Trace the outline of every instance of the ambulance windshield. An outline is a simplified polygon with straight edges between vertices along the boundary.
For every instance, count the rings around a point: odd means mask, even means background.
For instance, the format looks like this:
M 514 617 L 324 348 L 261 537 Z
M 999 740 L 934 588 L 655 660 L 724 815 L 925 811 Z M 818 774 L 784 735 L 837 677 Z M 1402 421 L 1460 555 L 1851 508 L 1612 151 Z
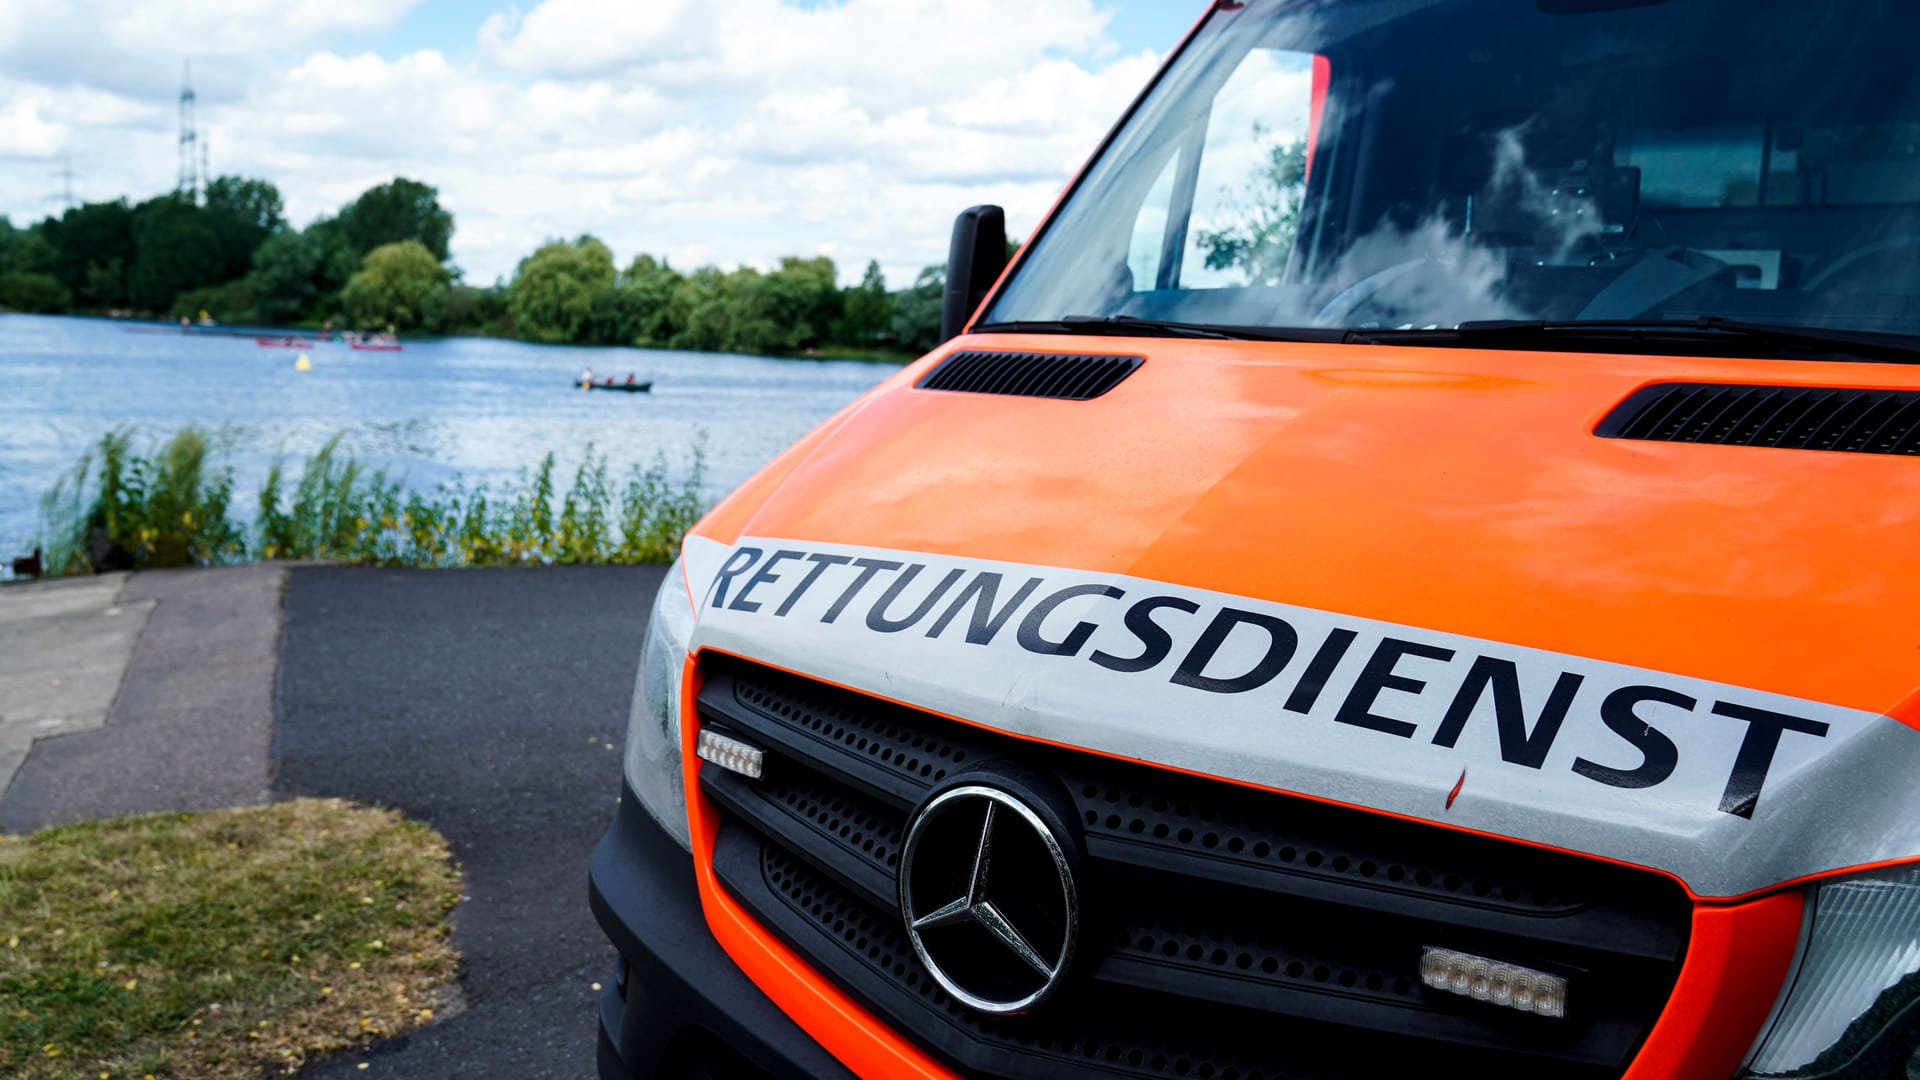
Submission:
M 1714 322 L 1920 336 L 1920 62 L 1920 6 L 1904 0 L 1272 0 L 1216 11 L 1105 148 L 981 321 L 988 324 L 1113 317 L 1244 328 L 1419 329 L 1508 320 L 1677 327 Z

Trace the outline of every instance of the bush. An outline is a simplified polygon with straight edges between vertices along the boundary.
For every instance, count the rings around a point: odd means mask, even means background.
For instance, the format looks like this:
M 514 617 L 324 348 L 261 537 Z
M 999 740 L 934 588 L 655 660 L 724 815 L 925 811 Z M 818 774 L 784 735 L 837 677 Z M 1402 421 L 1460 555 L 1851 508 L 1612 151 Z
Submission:
M 433 291 L 427 300 L 423 327 L 431 332 L 442 334 L 456 333 L 470 327 L 484 326 L 486 320 L 484 315 L 488 291 L 461 284 L 451 284 Z
M 0 309 L 31 313 L 50 314 L 63 313 L 70 309 L 72 300 L 70 291 L 49 273 L 11 272 L 0 274 Z
M 256 292 L 251 282 L 244 278 L 220 285 L 199 288 L 183 293 L 175 299 L 171 309 L 172 318 L 196 318 L 203 311 L 216 320 L 225 323 L 246 323 L 256 319 Z
M 43 500 L 43 512 L 51 525 L 41 540 L 49 573 L 80 573 L 104 570 L 208 565 L 235 560 L 246 551 L 242 533 L 228 515 L 232 486 L 231 470 L 212 466 L 217 439 L 199 427 L 187 427 L 147 455 L 136 452 L 126 429 L 109 432 Z

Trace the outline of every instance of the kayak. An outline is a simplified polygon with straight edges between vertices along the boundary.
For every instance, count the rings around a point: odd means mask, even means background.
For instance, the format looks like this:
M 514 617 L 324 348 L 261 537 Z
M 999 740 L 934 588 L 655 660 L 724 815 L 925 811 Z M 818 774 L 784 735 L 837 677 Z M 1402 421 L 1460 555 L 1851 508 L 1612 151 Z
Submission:
M 256 337 L 256 344 L 261 347 L 280 348 L 306 348 L 314 346 L 314 342 L 297 338 L 278 338 Z
M 620 391 L 632 393 L 649 392 L 652 385 L 651 381 L 631 383 L 633 384 L 575 381 L 573 385 L 592 390 L 603 390 Z
M 365 351 L 395 352 L 402 351 L 403 345 L 397 344 L 354 343 L 350 346 L 352 350 Z

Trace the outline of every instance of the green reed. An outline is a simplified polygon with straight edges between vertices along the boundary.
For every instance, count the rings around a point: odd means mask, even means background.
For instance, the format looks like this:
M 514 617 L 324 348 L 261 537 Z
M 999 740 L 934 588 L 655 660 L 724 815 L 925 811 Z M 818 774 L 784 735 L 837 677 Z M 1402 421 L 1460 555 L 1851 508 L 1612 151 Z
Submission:
M 43 499 L 43 544 L 49 574 L 87 573 L 105 569 L 227 564 L 265 559 L 325 560 L 416 567 L 653 563 L 670 561 L 702 511 L 700 492 L 705 470 L 705 435 L 697 436 L 678 480 L 665 453 L 615 479 L 607 456 L 589 445 L 564 494 L 556 487 L 554 454 L 499 488 L 455 478 L 427 491 L 408 491 L 400 481 L 343 453 L 337 434 L 301 463 L 296 476 L 285 457 L 274 460 L 256 496 L 253 523 L 245 528 L 232 516 L 233 470 L 215 460 L 230 448 L 231 438 L 191 426 L 143 454 L 125 429 L 108 433 Z

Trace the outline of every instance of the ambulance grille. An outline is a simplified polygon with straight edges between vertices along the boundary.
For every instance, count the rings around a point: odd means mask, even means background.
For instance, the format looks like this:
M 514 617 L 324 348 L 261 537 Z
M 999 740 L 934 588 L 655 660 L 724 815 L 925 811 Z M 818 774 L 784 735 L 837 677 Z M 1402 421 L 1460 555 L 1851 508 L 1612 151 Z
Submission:
M 1684 891 L 1667 877 L 1590 859 L 1015 739 L 712 652 L 702 662 L 699 718 L 765 749 L 765 774 L 756 781 L 702 762 L 697 782 L 721 811 L 712 867 L 724 887 L 772 933 L 888 1023 L 965 1076 L 1227 1077 L 1312 1080 L 1442 1073 L 1590 1078 L 1620 1076 L 1664 1007 L 1684 957 L 1692 909 Z M 897 909 L 895 878 L 908 815 L 937 785 L 983 766 L 1043 779 L 1079 818 L 1084 854 L 1082 941 L 1068 985 L 1030 1014 L 1000 1018 L 973 1012 L 946 995 L 916 960 Z M 1529 1016 L 1423 989 L 1417 970 L 1423 945 L 1452 947 L 1562 974 L 1570 980 L 1566 1019 Z
M 959 351 L 947 356 L 915 385 L 921 389 L 1088 401 L 1109 392 L 1144 362 L 1140 356 L 1017 352 Z
M 1898 455 L 1920 455 L 1920 391 L 1686 383 L 1666 383 L 1645 387 L 1629 397 L 1599 424 L 1594 434 L 1604 438 Z

